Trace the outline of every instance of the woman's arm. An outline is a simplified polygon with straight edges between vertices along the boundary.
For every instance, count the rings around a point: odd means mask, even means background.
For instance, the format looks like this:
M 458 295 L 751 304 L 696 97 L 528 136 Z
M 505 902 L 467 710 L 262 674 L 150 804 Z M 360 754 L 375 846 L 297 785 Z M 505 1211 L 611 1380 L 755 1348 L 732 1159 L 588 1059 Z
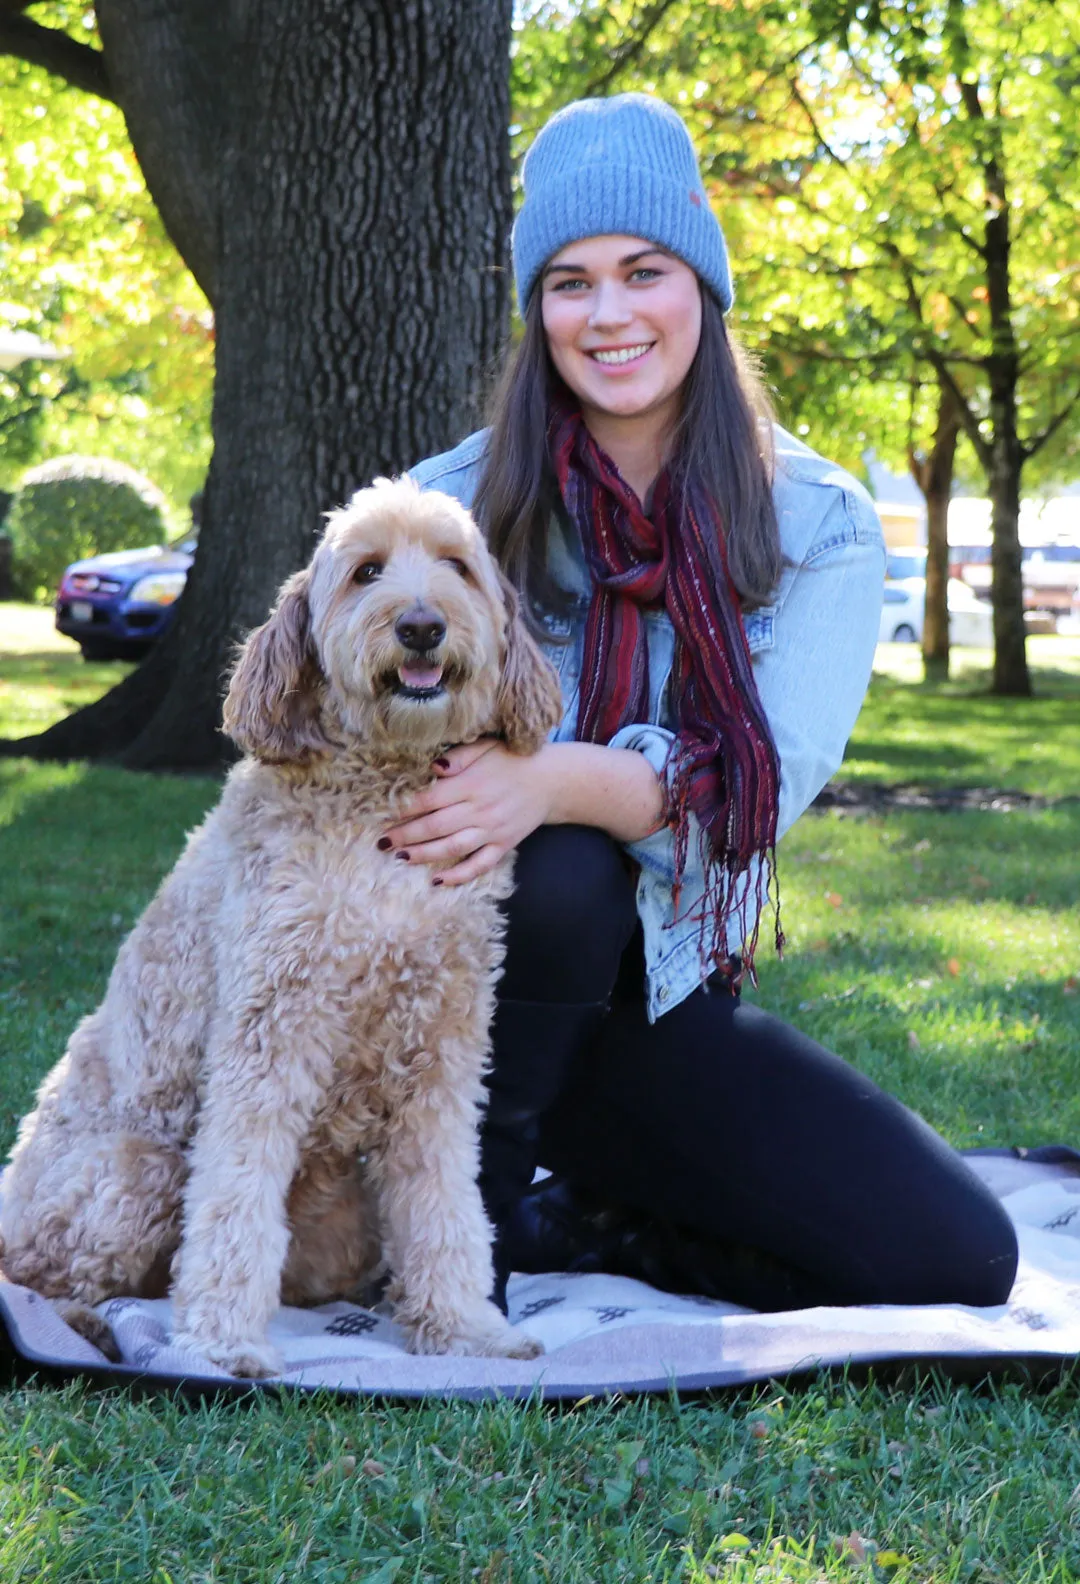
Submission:
M 644 756 L 632 750 L 576 742 L 546 743 L 535 756 L 515 756 L 493 738 L 482 741 L 450 750 L 433 768 L 435 782 L 414 800 L 408 819 L 389 829 L 382 840 L 411 862 L 443 866 L 434 878 L 438 884 L 460 884 L 486 872 L 542 823 L 573 823 L 597 826 L 625 844 L 642 840 L 663 823 L 664 795 L 660 778 Z

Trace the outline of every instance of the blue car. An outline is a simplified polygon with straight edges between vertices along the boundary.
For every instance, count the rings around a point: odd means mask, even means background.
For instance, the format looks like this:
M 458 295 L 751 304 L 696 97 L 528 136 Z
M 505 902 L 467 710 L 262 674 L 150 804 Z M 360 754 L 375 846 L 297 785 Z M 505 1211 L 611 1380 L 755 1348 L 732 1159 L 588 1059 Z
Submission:
M 63 575 L 56 598 L 56 629 L 79 642 L 85 660 L 141 658 L 169 627 L 193 560 L 197 540 L 191 536 L 172 545 L 101 554 L 71 564 Z

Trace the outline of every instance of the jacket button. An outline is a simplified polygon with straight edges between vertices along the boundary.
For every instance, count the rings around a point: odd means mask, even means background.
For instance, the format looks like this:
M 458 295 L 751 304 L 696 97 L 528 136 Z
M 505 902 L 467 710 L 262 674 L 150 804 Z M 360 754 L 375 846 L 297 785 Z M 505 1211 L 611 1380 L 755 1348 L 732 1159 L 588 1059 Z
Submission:
M 670 992 L 667 986 L 663 986 L 659 989 L 658 998 L 661 1003 L 666 1002 L 670 996 Z

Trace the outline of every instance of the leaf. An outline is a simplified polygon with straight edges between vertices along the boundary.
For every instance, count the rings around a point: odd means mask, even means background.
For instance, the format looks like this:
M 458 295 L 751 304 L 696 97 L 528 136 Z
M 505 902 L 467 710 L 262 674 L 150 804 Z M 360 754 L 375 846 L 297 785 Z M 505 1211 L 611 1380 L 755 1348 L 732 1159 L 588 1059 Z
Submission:
M 723 1536 L 718 1542 L 718 1549 L 731 1551 L 750 1550 L 752 1542 L 746 1536 L 738 1532 L 732 1532 Z
M 831 891 L 826 891 L 824 894 L 825 899 L 835 910 L 843 905 L 843 897 L 838 893 Z
M 947 962 L 946 966 L 949 974 L 954 977 L 960 976 L 961 972 L 961 962 L 955 957 L 951 957 Z
M 609 1508 L 620 1509 L 626 1506 L 629 1501 L 633 1488 L 632 1481 L 628 1479 L 606 1479 L 603 1484 L 604 1496 L 604 1505 Z

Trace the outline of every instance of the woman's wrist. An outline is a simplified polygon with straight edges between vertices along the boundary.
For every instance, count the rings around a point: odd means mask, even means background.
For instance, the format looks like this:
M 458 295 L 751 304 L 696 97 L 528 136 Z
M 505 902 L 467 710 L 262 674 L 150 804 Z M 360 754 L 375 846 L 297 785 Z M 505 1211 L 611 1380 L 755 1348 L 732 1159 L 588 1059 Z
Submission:
M 619 841 L 635 842 L 651 834 L 664 823 L 665 793 L 663 783 L 646 758 L 637 751 L 586 743 L 547 743 L 538 755 L 538 767 L 546 785 L 547 823 L 587 824 L 605 830 Z

